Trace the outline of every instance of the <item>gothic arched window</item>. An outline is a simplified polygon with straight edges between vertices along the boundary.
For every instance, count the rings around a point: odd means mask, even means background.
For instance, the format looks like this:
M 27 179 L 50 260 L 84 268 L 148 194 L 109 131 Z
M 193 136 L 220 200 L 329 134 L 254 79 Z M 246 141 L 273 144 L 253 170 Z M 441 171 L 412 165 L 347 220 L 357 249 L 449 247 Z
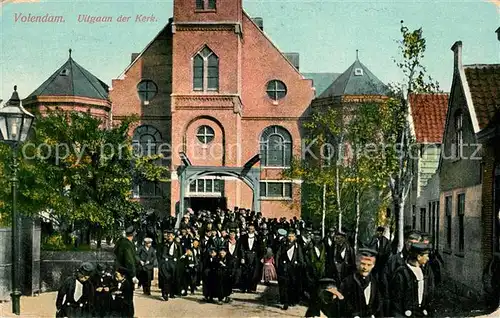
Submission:
M 193 59 L 193 89 L 196 91 L 217 91 L 219 88 L 219 59 L 215 53 L 206 46 L 202 50 L 195 55 Z

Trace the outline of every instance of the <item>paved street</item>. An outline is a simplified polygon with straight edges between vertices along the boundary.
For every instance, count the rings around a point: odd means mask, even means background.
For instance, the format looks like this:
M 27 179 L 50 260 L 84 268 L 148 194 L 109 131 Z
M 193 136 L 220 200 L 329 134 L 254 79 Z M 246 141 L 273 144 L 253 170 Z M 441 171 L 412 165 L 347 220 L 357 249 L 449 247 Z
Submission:
M 291 308 L 286 311 L 281 310 L 277 303 L 278 291 L 277 286 L 266 287 L 264 286 L 259 286 L 257 294 L 246 294 L 236 293 L 232 295 L 234 301 L 230 304 L 217 305 L 215 304 L 208 304 L 201 302 L 202 297 L 199 292 L 192 296 L 190 295 L 186 297 L 173 299 L 165 302 L 159 300 L 160 295 L 159 291 L 154 289 L 151 297 L 143 296 L 140 291 L 136 293 L 135 302 L 135 309 L 136 317 L 237 317 L 241 316 L 246 317 L 303 317 L 307 308 L 299 306 Z M 55 305 L 56 293 L 52 293 L 44 293 L 37 297 L 22 297 L 22 308 L 21 317 L 55 317 Z M 0 306 L 0 317 L 17 317 L 11 313 L 11 303 L 2 303 Z

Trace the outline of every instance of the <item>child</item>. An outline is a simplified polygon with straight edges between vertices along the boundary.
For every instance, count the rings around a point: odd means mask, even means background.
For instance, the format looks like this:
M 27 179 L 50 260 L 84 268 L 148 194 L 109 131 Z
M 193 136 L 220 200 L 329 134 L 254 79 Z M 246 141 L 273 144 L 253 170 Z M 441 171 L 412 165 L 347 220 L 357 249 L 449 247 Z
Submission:
M 114 278 L 115 278 L 115 285 L 111 291 L 112 301 L 111 309 L 112 309 L 111 317 L 121 317 L 134 318 L 134 311 L 133 294 L 134 286 L 133 282 L 126 278 L 128 274 L 128 272 L 126 268 L 121 267 L 116 270 Z
M 267 248 L 267 251 L 265 257 L 264 255 L 263 263 L 264 263 L 262 275 L 262 282 L 263 280 L 266 285 L 269 285 L 270 281 L 274 281 L 277 280 L 277 276 L 275 268 L 275 264 L 273 254 L 273 252 L 271 248 Z
M 197 261 L 192 252 L 192 248 L 187 246 L 185 254 L 181 257 L 179 262 L 180 272 L 180 278 L 181 296 L 187 296 L 188 287 L 193 295 L 195 290 L 196 285 L 197 275 L 197 265 L 198 267 Z

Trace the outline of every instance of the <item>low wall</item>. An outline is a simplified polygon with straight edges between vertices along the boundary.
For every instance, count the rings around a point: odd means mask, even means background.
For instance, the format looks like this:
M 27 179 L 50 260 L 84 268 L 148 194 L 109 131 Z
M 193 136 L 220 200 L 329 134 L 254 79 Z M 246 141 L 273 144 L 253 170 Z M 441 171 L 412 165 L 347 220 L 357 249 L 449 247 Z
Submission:
M 40 273 L 41 279 L 41 291 L 43 292 L 54 291 L 58 289 L 66 278 L 74 273 L 75 270 L 84 262 L 90 262 L 94 264 L 101 263 L 114 263 L 114 256 L 112 252 L 108 251 L 42 251 L 41 254 Z
M 11 228 L 0 228 L 0 301 L 10 300 L 11 287 L 12 267 L 12 257 L 11 232 Z

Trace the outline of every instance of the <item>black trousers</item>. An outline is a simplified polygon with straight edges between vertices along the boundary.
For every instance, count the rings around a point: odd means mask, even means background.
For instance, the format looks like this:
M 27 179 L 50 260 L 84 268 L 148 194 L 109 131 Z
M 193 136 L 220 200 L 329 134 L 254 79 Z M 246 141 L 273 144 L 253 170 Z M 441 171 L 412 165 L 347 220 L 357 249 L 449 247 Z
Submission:
M 151 282 L 153 278 L 153 270 L 141 270 L 139 273 L 139 278 L 138 276 L 139 282 L 139 284 L 144 287 L 143 288 L 144 293 L 150 293 L 151 289 Z
M 278 275 L 278 281 L 280 301 L 283 305 L 294 305 L 298 304 L 301 295 L 298 291 L 300 284 L 299 280 L 301 276 L 296 274 L 295 272 L 286 272 Z

